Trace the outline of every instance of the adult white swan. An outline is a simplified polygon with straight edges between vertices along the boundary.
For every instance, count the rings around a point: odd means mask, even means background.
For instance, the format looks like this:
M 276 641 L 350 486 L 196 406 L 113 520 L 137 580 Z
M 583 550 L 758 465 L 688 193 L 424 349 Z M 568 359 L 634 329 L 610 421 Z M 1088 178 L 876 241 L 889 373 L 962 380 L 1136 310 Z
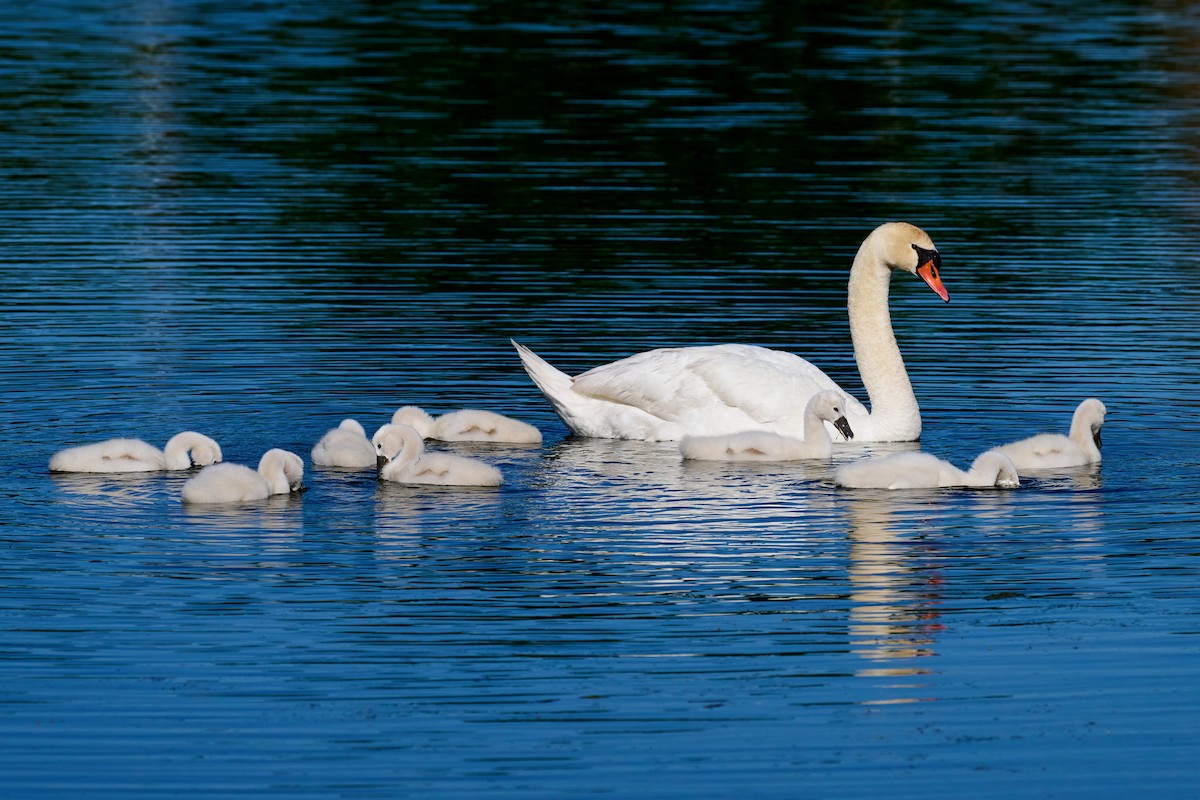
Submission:
M 846 398 L 840 391 L 826 390 L 815 394 L 806 405 L 804 440 L 760 430 L 713 436 L 687 436 L 680 442 L 680 451 L 685 459 L 739 461 L 778 461 L 831 458 L 833 450 L 832 440 L 824 424 L 827 420 L 847 439 L 853 438 L 853 432 L 845 416 Z
M 457 485 L 462 486 L 499 486 L 502 482 L 502 474 L 498 469 L 482 461 L 441 452 L 425 452 L 422 435 L 408 424 L 385 424 L 372 437 L 380 463 L 379 478 L 405 484 Z
M 1088 398 L 1079 404 L 1074 413 L 1068 435 L 1045 433 L 995 448 L 1009 457 L 1020 471 L 1065 468 L 1101 462 L 1101 429 L 1105 421 L 1106 407 L 1098 398 Z
M 49 470 L 55 472 L 79 472 L 102 473 L 159 471 L 164 470 L 184 470 L 192 467 L 214 464 L 222 460 L 222 452 L 217 442 L 205 435 L 192 431 L 185 431 L 172 436 L 162 451 L 141 439 L 116 438 L 90 444 L 68 448 L 55 453 L 49 461 Z
M 543 435 L 537 428 L 529 424 L 494 412 L 477 409 L 462 409 L 434 417 L 419 407 L 413 406 L 404 406 L 395 411 L 392 418 L 392 424 L 404 424 L 413 427 L 425 438 L 447 441 L 470 441 L 527 444 L 541 444 Z
M 1020 485 L 1016 468 L 1008 457 L 994 450 L 989 450 L 978 456 L 968 471 L 964 472 L 949 462 L 923 452 L 901 452 L 845 464 L 835 471 L 834 481 L 839 486 L 851 488 L 906 489 L 949 487 L 1014 488 Z
M 265 499 L 271 495 L 292 493 L 301 490 L 304 469 L 302 459 L 294 453 L 278 448 L 267 450 L 260 460 L 257 471 L 241 464 L 223 463 L 206 467 L 198 474 L 184 483 L 181 492 L 182 502 L 197 504 L 224 504 L 245 502 Z
M 338 427 L 327 431 L 311 450 L 312 463 L 316 465 L 363 469 L 376 466 L 376 454 L 374 446 L 368 438 L 362 425 L 354 419 L 348 418 L 341 421 Z
M 733 344 L 652 350 L 570 377 L 514 341 L 526 371 L 566 424 L 576 434 L 596 437 L 669 441 L 689 435 L 719 435 L 756 428 L 794 437 L 802 436 L 805 403 L 818 390 L 842 390 L 825 373 L 807 361 L 792 354 L 748 345 Z M 918 439 L 922 429 L 919 408 L 893 332 L 888 305 L 891 271 L 899 269 L 919 276 L 945 301 L 949 297 L 940 277 L 940 255 L 927 233 L 909 223 L 887 223 L 876 228 L 862 243 L 851 267 L 848 288 L 848 312 L 856 360 L 871 404 L 870 410 L 851 397 L 846 415 L 858 441 L 909 441 Z

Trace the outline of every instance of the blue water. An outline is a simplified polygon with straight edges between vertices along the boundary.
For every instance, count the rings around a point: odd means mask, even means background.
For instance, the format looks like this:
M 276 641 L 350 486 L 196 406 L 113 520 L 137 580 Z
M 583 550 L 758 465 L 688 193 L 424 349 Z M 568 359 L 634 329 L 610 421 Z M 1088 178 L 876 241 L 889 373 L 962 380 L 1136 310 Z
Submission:
M 0 794 L 6 797 L 877 797 L 1194 797 L 1200 752 L 1199 325 L 1200 153 L 1194 56 L 1200 16 L 1187 6 L 1109 2 L 1070 9 L 1042 3 L 573 5 L 304 3 L 60 2 L 0 10 L 0 539 Z M 892 316 L 926 426 L 919 447 L 965 467 L 980 450 L 1040 431 L 1065 431 L 1076 403 L 1092 395 L 1108 404 L 1103 465 L 1028 479 L 1017 491 L 849 492 L 832 488 L 829 464 L 683 464 L 674 445 L 572 438 L 521 370 L 510 336 L 572 373 L 655 346 L 741 341 L 804 354 L 863 399 L 844 314 L 846 270 L 863 236 L 888 218 L 921 224 L 941 249 L 949 305 L 905 275 L 892 282 Z M 125 434 L 160 444 L 185 427 L 216 437 L 229 461 L 252 464 L 270 446 L 302 453 L 346 415 L 373 429 L 401 405 L 490 408 L 538 425 L 544 446 L 445 445 L 503 468 L 500 490 L 409 488 L 308 464 L 304 494 L 237 509 L 186 509 L 178 500 L 184 475 L 50 476 L 45 463 L 57 448 Z M 840 446 L 833 463 L 909 446 Z

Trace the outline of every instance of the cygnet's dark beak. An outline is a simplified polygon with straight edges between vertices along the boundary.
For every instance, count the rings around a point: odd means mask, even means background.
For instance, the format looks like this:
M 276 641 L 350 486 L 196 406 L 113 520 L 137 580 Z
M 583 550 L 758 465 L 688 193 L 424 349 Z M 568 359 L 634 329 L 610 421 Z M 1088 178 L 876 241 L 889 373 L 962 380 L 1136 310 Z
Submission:
M 839 418 L 833 423 L 836 429 L 848 440 L 852 440 L 854 436 L 853 432 L 847 418 L 844 416 Z
M 1102 444 L 1101 429 L 1097 428 L 1093 434 L 1093 438 L 1096 445 L 1098 449 L 1102 448 Z
M 376 466 L 377 470 L 381 470 L 389 461 L 387 457 L 381 454 L 377 455 Z

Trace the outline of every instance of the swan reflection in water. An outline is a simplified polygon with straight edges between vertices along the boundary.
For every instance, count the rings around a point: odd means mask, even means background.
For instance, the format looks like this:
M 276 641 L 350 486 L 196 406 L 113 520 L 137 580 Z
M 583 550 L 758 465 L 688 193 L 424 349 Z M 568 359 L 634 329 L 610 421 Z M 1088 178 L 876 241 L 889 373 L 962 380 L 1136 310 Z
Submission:
M 891 696 L 867 703 L 919 702 L 935 698 L 920 695 L 926 684 L 919 678 L 932 672 L 929 667 L 912 661 L 935 655 L 934 638 L 943 629 L 939 609 L 942 576 L 937 567 L 937 556 L 912 537 L 913 532 L 922 530 L 933 507 L 929 498 L 894 496 L 847 496 L 848 570 L 851 603 L 848 620 L 851 650 L 871 664 L 856 671 L 858 677 L 886 679 L 883 686 Z

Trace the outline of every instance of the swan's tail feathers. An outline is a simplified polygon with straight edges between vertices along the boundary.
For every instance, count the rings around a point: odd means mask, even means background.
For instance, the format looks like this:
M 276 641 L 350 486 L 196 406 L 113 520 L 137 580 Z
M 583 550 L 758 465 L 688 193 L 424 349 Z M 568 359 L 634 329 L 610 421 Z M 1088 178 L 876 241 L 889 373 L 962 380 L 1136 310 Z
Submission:
M 574 430 L 571 421 L 572 415 L 569 404 L 572 393 L 572 377 L 554 367 L 528 348 L 514 340 L 510 340 L 520 357 L 524 368 L 535 384 L 551 404 L 558 415 Z

